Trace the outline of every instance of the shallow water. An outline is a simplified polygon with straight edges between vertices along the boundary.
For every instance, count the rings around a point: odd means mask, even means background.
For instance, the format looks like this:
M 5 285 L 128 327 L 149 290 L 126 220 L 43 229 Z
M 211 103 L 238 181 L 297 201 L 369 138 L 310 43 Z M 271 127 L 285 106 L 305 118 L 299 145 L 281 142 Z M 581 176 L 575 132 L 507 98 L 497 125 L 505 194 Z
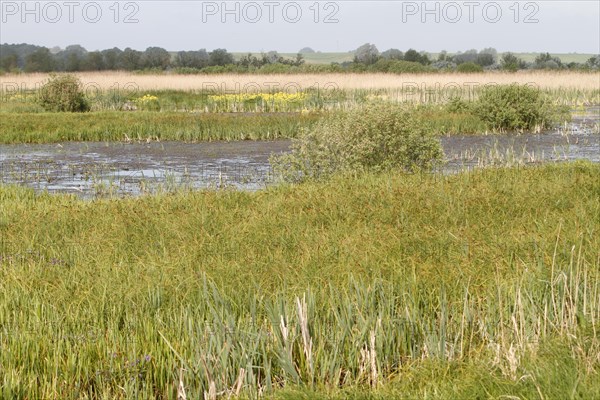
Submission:
M 123 143 L 73 142 L 58 144 L 28 145 L 0 145 L 0 182 L 22 184 L 36 189 L 57 192 L 75 193 L 88 198 L 107 195 L 134 195 L 184 187 L 196 189 L 230 187 L 248 190 L 257 190 L 265 187 L 272 182 L 268 160 L 271 155 L 288 151 L 291 142 L 287 140 L 274 141 L 253 141 L 197 143 L 161 142 L 127 144 Z M 583 114 L 575 117 L 573 124 L 544 134 L 457 136 L 441 137 L 441 141 L 447 161 L 441 169 L 441 173 L 450 173 L 466 169 L 496 164 L 518 164 L 585 159 L 600 163 L 600 136 L 597 132 L 600 109 L 589 109 Z
M 196 189 L 226 187 L 254 190 L 264 188 L 270 181 L 270 167 L 268 161 L 270 155 L 281 153 L 289 149 L 290 141 L 241 141 L 237 142 L 214 142 L 200 143 L 160 142 L 127 144 L 118 142 L 73 142 L 57 144 L 13 145 L 0 145 L 0 178 L 3 183 L 19 183 L 41 190 L 46 189 L 51 192 L 66 192 L 79 193 L 85 196 L 100 194 L 137 194 L 185 186 Z

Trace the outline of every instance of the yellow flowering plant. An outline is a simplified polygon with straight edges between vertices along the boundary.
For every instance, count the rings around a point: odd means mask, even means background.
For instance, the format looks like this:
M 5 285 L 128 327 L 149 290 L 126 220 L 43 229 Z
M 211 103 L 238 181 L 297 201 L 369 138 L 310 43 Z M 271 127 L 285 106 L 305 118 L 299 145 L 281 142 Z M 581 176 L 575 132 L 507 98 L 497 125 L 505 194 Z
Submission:
M 247 111 L 269 111 L 273 112 L 286 111 L 296 111 L 301 109 L 307 98 L 307 94 L 300 92 L 296 93 L 277 92 L 273 93 L 244 93 L 213 95 L 209 96 L 209 100 L 212 104 L 216 111 L 242 112 Z
M 135 102 L 138 108 L 142 110 L 159 111 L 161 107 L 160 106 L 159 100 L 157 96 L 148 94 L 136 99 Z

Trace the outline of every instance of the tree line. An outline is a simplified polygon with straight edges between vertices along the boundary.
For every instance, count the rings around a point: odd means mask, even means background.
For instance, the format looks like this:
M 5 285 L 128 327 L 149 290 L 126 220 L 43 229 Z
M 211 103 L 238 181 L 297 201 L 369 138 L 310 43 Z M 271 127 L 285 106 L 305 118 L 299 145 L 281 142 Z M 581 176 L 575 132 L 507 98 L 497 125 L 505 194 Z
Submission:
M 380 53 L 375 45 L 367 43 L 353 51 L 354 57 L 353 61 L 326 65 L 305 65 L 303 54 L 315 52 L 308 48 L 304 48 L 292 59 L 283 57 L 274 51 L 259 55 L 247 54 L 237 60 L 225 49 L 216 49 L 209 52 L 205 49 L 172 53 L 161 47 L 149 47 L 143 51 L 127 48 L 123 50 L 115 48 L 98 51 L 88 51 L 80 45 L 72 45 L 62 49 L 24 44 L 0 44 L 0 70 L 8 72 L 14 71 L 35 72 L 63 72 L 122 70 L 130 71 L 145 70 L 175 70 L 182 73 L 207 72 L 211 73 L 226 72 L 249 72 L 253 71 L 270 72 L 366 72 L 364 71 L 397 73 L 408 72 L 423 72 L 441 70 L 455 70 L 466 72 L 500 69 L 515 71 L 521 69 L 598 69 L 600 65 L 600 56 L 591 57 L 586 63 L 564 63 L 558 58 L 546 53 L 539 54 L 533 62 L 526 62 L 511 53 L 499 54 L 494 48 L 488 48 L 480 51 L 474 50 L 453 54 L 443 51 L 433 60 L 429 54 L 410 49 L 404 52 L 397 49 L 390 49 Z
M 203 69 L 209 67 L 235 65 L 260 67 L 269 64 L 278 64 L 297 66 L 303 64 L 303 59 L 300 54 L 293 60 L 285 59 L 275 52 L 269 52 L 258 57 L 248 54 L 236 62 L 232 54 L 225 49 L 218 49 L 208 52 L 204 49 L 193 51 L 180 51 L 173 54 L 163 48 L 157 47 L 149 47 L 144 51 L 140 51 L 129 48 L 123 50 L 116 48 L 89 52 L 83 47 L 79 45 L 71 45 L 62 50 L 54 51 L 45 47 L 26 44 L 1 44 L 0 49 L 0 68 L 5 71 L 21 70 L 27 72 L 42 72 L 63 71 L 67 72 L 88 71 L 119 70 L 165 70 L 175 68 Z
M 474 49 L 452 55 L 445 51 L 440 52 L 436 59 L 431 59 L 427 53 L 410 49 L 405 52 L 393 48 L 380 53 L 375 45 L 366 43 L 355 50 L 353 64 L 362 65 L 363 69 L 381 70 L 392 61 L 402 61 L 416 63 L 434 70 L 456 70 L 464 72 L 476 72 L 486 70 L 495 70 L 500 69 L 514 71 L 524 69 L 600 69 L 600 55 L 592 56 L 584 63 L 571 62 L 564 64 L 559 57 L 551 56 L 548 52 L 538 54 L 533 62 L 526 62 L 512 53 L 508 52 L 501 55 L 493 48 L 486 48 L 480 51 Z

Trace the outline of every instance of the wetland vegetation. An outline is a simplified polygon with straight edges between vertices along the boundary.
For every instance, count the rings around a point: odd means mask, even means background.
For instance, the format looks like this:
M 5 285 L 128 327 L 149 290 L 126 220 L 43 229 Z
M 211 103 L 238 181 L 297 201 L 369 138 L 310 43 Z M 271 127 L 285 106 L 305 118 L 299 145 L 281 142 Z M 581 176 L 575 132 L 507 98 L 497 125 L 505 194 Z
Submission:
M 84 200 L 74 195 L 55 195 L 15 185 L 0 186 L 0 397 L 82 399 L 278 398 L 282 399 L 473 398 L 600 398 L 600 167 L 597 162 L 523 163 L 498 150 L 472 171 L 432 172 L 443 158 L 440 135 L 516 132 L 522 134 L 555 129 L 570 118 L 569 110 L 600 104 L 595 73 L 539 75 L 536 88 L 512 82 L 533 76 L 478 73 L 477 79 L 503 83 L 495 87 L 477 87 L 465 97 L 441 87 L 406 86 L 394 76 L 344 75 L 335 88 L 315 87 L 297 92 L 255 90 L 236 94 L 193 87 L 198 77 L 161 82 L 143 75 L 134 91 L 101 86 L 86 91 L 84 73 L 81 91 L 9 90 L 3 85 L 0 113 L 0 143 L 58 143 L 69 141 L 181 142 L 293 139 L 292 152 L 272 159 L 284 181 L 259 191 L 175 189 L 137 197 Z M 473 75 L 439 74 L 432 79 L 468 82 Z M 279 86 L 313 78 L 286 76 Z M 66 105 L 84 106 L 77 112 L 64 112 Z M 79 100 L 72 104 L 62 93 L 73 93 Z M 595 123 L 585 135 L 597 135 L 597 117 Z
M 452 175 L 380 173 L 351 178 L 338 176 L 326 182 L 277 187 L 253 193 L 236 191 L 185 192 L 127 199 L 84 201 L 74 196 L 39 194 L 22 187 L 0 187 L 1 258 L 0 263 L 0 372 L 3 398 L 174 398 L 184 390 L 189 398 L 226 396 L 292 398 L 463 398 L 511 396 L 525 398 L 594 398 L 600 396 L 598 321 L 600 317 L 600 169 L 597 164 L 580 162 L 521 168 L 492 168 Z

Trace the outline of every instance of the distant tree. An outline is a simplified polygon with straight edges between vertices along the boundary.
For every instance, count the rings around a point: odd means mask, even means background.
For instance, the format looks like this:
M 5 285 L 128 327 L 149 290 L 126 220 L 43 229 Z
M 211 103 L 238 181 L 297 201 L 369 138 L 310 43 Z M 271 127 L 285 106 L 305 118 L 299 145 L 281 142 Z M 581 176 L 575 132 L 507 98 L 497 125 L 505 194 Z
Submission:
M 446 50 L 443 50 L 439 53 L 437 61 L 439 62 L 448 61 L 449 61 L 448 58 L 449 58 L 448 54 Z
M 495 60 L 497 59 L 498 55 L 497 49 L 489 47 L 491 48 L 485 48 L 478 53 L 481 54 L 489 54 L 493 56 Z
M 494 64 L 496 60 L 495 59 L 493 55 L 488 53 L 479 53 L 477 57 L 475 63 L 483 67 L 490 66 Z
M 209 53 L 209 66 L 222 66 L 230 64 L 234 64 L 234 58 L 232 54 L 228 53 L 226 49 L 216 49 Z
M 501 65 L 502 69 L 510 71 L 515 71 L 521 68 L 521 66 L 523 62 L 520 58 L 516 57 L 513 53 L 507 52 L 502 55 L 501 61 Z
M 545 53 L 540 53 L 535 59 L 535 64 L 542 64 L 545 62 L 551 61 L 552 60 L 552 56 L 547 52 Z
M 384 59 L 393 60 L 402 60 L 404 59 L 404 55 L 402 51 L 395 49 L 391 48 L 381 53 L 381 55 Z
M 17 68 L 24 69 L 27 57 L 32 54 L 41 49 L 44 49 L 44 47 L 27 44 L 8 44 L 0 44 L 0 60 L 6 57 L 10 57 L 10 59 L 14 61 L 14 57 L 11 56 L 16 54 L 17 60 Z M 9 64 L 13 61 L 6 61 L 7 64 Z
M 304 47 L 298 52 L 301 54 L 311 54 L 316 52 L 311 48 L 309 47 Z
M 95 51 L 87 54 L 87 56 L 83 64 L 83 70 L 92 71 L 100 71 L 105 69 L 104 59 L 102 55 L 99 51 Z
M 126 70 L 130 71 L 135 70 L 141 68 L 141 64 L 142 52 L 128 48 L 127 48 L 120 54 L 119 61 L 119 67 Z
M 66 56 L 66 58 L 63 58 L 64 70 L 69 72 L 80 71 L 81 69 L 81 65 L 83 60 L 81 56 L 80 56 L 76 53 L 71 53 Z
M 238 64 L 245 68 L 253 67 L 258 68 L 263 65 L 261 60 L 260 60 L 255 56 L 250 53 L 246 55 L 241 57 L 241 58 L 238 63 Z
M 366 65 L 370 65 L 376 63 L 379 58 L 379 52 L 376 46 L 372 44 L 366 43 L 355 50 L 354 55 L 354 63 L 361 63 Z
M 55 61 L 54 57 L 47 48 L 44 47 L 37 50 L 33 53 L 26 57 L 25 64 L 25 68 L 24 68 L 26 72 L 50 72 L 54 70 L 55 66 Z
M 478 51 L 474 49 L 472 49 L 462 53 L 458 53 L 453 56 L 453 61 L 457 64 L 459 64 L 469 62 L 474 63 L 477 61 L 478 55 Z
M 69 45 L 63 50 L 56 54 L 55 58 L 57 62 L 56 68 L 60 70 L 64 70 L 70 72 L 76 71 L 80 71 L 83 67 L 82 65 L 87 57 L 88 52 L 85 48 L 79 45 Z
M 586 65 L 594 69 L 600 68 L 600 55 L 598 55 L 596 56 L 591 57 L 586 61 Z
M 141 59 L 141 63 L 143 68 L 156 69 L 167 69 L 170 65 L 171 60 L 171 56 L 169 52 L 163 48 L 157 47 L 148 47 L 143 53 Z
M 200 69 L 205 67 L 209 65 L 209 55 L 205 49 L 202 49 L 198 51 L 182 51 L 178 52 L 175 58 L 175 66 L 182 68 L 193 68 Z
M 285 65 L 294 66 L 299 66 L 304 64 L 304 58 L 302 54 L 301 53 L 297 53 L 295 59 L 286 59 L 282 57 L 279 58 L 278 63 Z
M 103 50 L 101 53 L 103 57 L 105 68 L 108 70 L 114 70 L 118 69 L 119 59 L 122 52 L 120 49 L 115 47 L 116 48 Z
M 263 65 L 277 63 L 282 61 L 282 59 L 276 51 L 271 51 L 267 53 L 262 53 L 261 57 L 263 62 Z
M 558 69 L 562 67 L 562 63 L 559 57 L 552 57 L 547 51 L 546 53 L 542 53 L 536 56 L 534 64 L 535 68 L 544 69 Z
M 0 57 L 0 69 L 4 70 L 5 71 L 10 71 L 18 68 L 18 58 L 17 54 L 11 53 L 13 54 L 2 54 Z
M 404 61 L 415 62 L 417 62 L 423 65 L 429 65 L 430 61 L 427 55 L 426 54 L 422 54 L 413 49 L 410 49 L 404 53 Z

